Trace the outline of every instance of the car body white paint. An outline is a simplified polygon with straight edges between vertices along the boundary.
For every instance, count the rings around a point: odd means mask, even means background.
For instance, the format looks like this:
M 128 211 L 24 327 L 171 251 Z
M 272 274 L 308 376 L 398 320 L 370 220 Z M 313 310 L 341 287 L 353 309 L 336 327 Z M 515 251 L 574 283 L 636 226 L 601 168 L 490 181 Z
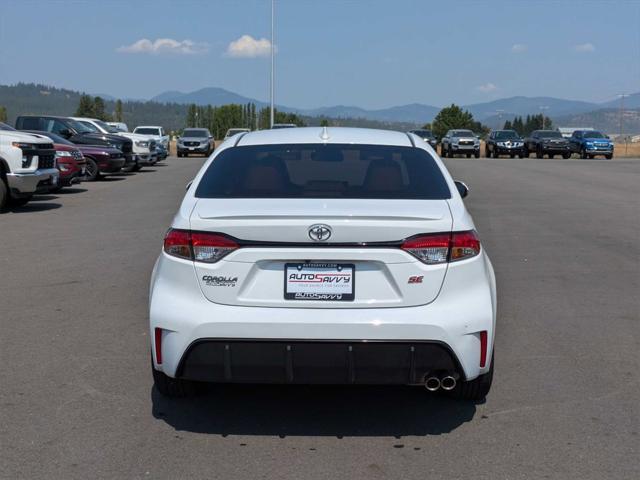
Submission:
M 489 371 L 490 361 L 480 367 L 480 331 L 488 332 L 488 360 L 492 355 L 496 316 L 496 289 L 494 272 L 484 248 L 474 257 L 457 262 L 435 265 L 424 265 L 409 253 L 397 248 L 315 248 L 241 248 L 212 265 L 178 258 L 161 252 L 153 271 L 150 288 L 150 330 L 152 339 L 156 327 L 162 328 L 162 364 L 154 363 L 154 368 L 170 377 L 175 376 L 182 356 L 192 343 L 202 338 L 333 340 L 365 339 L 371 341 L 431 341 L 445 343 L 456 356 L 467 381 Z M 429 145 L 413 134 L 363 129 L 311 127 L 260 131 L 232 136 L 214 152 L 196 176 L 172 222 L 171 228 L 222 232 L 240 238 L 282 240 L 284 231 L 289 242 L 309 241 L 307 234 L 310 225 L 319 223 L 331 225 L 337 242 L 363 242 L 373 240 L 399 240 L 416 233 L 463 231 L 474 230 L 475 226 L 444 164 Z M 293 144 L 322 143 L 392 145 L 420 148 L 429 152 L 442 171 L 451 192 L 451 199 L 443 200 L 280 199 L 200 199 L 195 197 L 196 188 L 207 168 L 223 151 L 236 145 Z M 356 299 L 352 302 L 287 301 L 283 299 L 283 266 L 285 262 L 302 262 L 309 259 L 360 264 L 368 267 L 356 270 Z M 238 288 L 212 290 L 201 281 L 204 275 L 234 276 L 239 278 Z M 414 290 L 396 279 L 422 274 L 426 280 Z
M 38 158 L 34 157 L 29 165 L 24 169 L 22 165 L 23 151 L 12 144 L 22 142 L 35 145 L 42 144 L 52 144 L 52 141 L 46 136 L 10 130 L 0 130 L 0 160 L 5 164 L 7 186 L 10 192 L 23 195 L 31 194 L 36 192 L 40 182 L 50 180 L 56 186 L 59 179 L 59 172 L 56 168 L 44 169 L 38 169 Z

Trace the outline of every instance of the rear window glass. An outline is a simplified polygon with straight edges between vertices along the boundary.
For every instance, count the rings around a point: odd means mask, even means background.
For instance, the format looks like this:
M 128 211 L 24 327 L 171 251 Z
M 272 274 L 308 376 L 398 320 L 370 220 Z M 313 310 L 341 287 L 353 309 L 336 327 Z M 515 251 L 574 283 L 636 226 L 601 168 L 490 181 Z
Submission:
M 226 149 L 216 156 L 199 183 L 195 195 L 200 198 L 349 198 L 392 199 L 449 199 L 451 195 L 444 176 L 433 158 L 425 150 L 409 147 L 371 145 L 321 144 L 275 145 L 243 146 Z

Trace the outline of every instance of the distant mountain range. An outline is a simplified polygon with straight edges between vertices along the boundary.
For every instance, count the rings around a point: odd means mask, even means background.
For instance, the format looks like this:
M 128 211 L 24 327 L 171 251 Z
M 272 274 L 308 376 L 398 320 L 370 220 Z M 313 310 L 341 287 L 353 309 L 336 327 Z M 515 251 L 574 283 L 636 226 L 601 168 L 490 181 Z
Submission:
M 603 103 L 596 103 L 547 97 L 530 97 L 519 96 L 463 106 L 473 114 L 475 118 L 491 128 L 498 128 L 517 115 L 524 116 L 543 112 L 554 120 L 555 124 L 560 126 L 593 127 L 615 134 L 619 129 L 619 99 Z M 210 87 L 187 93 L 175 91 L 167 91 L 148 100 L 125 100 L 125 120 L 133 125 L 141 123 L 158 123 L 171 130 L 180 129 L 185 123 L 187 104 L 214 105 L 255 103 L 258 108 L 266 107 L 268 103 L 220 88 Z M 319 124 L 322 117 L 333 119 L 335 124 L 393 129 L 407 129 L 432 121 L 441 108 L 431 105 L 415 103 L 381 109 L 365 109 L 360 107 L 343 105 L 306 109 L 277 105 L 279 110 L 301 114 L 309 125 Z M 68 115 L 76 110 L 81 92 L 41 85 L 20 83 L 16 85 L 0 85 L 0 105 L 7 107 L 10 122 L 14 121 L 16 116 L 23 113 L 42 113 Z M 624 131 L 630 133 L 640 133 L 640 92 L 625 97 Z M 115 97 L 108 94 L 101 94 L 106 100 L 108 112 L 113 112 Z
M 605 108 L 616 108 L 619 104 L 619 99 L 600 104 L 596 103 L 548 97 L 531 97 L 517 96 L 483 103 L 463 105 L 463 108 L 471 112 L 477 120 L 483 121 L 493 119 L 511 118 L 517 115 L 537 114 L 542 112 L 552 118 L 581 114 Z M 280 105 L 276 106 L 279 110 L 310 116 L 323 116 L 333 118 L 362 118 L 371 120 L 391 122 L 411 122 L 420 124 L 432 121 L 441 108 L 433 105 L 415 103 L 406 105 L 370 110 L 355 106 L 341 105 L 311 109 L 303 109 Z M 168 91 L 154 97 L 150 101 L 169 103 L 207 105 L 222 105 L 232 103 L 255 103 L 259 108 L 267 106 L 266 102 L 240 95 L 218 87 L 210 87 L 187 93 Z M 625 108 L 640 108 L 640 92 L 625 98 Z

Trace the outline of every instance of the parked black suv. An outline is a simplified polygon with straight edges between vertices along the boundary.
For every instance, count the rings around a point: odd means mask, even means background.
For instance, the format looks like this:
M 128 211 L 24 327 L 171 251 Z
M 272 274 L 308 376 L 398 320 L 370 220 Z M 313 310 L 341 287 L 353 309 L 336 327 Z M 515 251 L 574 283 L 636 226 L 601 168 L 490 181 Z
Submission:
M 79 122 L 67 117 L 63 117 L 43 115 L 24 115 L 18 117 L 16 121 L 16 128 L 19 130 L 36 130 L 58 134 L 75 144 L 107 146 L 116 148 L 124 153 L 125 161 L 125 169 L 134 169 L 136 166 L 136 162 L 132 154 L 133 146 L 132 140 L 118 135 L 98 133 L 93 132 Z
M 523 158 L 524 154 L 524 141 L 515 130 L 495 130 L 490 133 L 485 142 L 485 156 L 488 158 L 492 157 L 497 158 L 501 155 L 508 155 L 513 159 L 517 154 L 519 158 Z
M 431 130 L 421 129 L 414 129 L 409 132 L 418 136 L 424 140 L 424 141 L 429 143 L 434 150 L 437 148 L 437 140 L 435 136 Z
M 534 130 L 529 137 L 525 139 L 525 157 L 529 157 L 530 153 L 535 153 L 537 158 L 543 158 L 545 154 L 550 158 L 554 158 L 555 155 L 561 155 L 566 159 L 570 158 L 571 154 L 569 141 L 563 137 L 559 131 L 553 130 Z

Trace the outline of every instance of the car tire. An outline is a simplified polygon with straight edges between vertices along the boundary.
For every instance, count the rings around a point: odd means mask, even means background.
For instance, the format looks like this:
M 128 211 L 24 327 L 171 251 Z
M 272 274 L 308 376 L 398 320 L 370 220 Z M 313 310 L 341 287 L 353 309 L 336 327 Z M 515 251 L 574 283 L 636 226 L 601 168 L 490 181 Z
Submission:
M 528 149 L 526 147 L 523 151 L 522 157 L 520 158 L 528 158 L 530 157 L 530 153 Z
M 536 150 L 536 158 L 538 159 L 542 159 L 544 156 L 544 154 L 541 148 L 539 146 Z
M 474 153 L 474 158 L 480 158 L 480 152 L 478 151 Z
M 5 210 L 8 204 L 9 196 L 8 189 L 6 184 L 3 178 L 0 178 L 0 212 L 6 211 Z
M 610 160 L 614 157 L 613 156 L 612 154 L 609 154 L 605 155 L 605 158 L 609 160 Z
M 511 153 L 510 156 L 510 157 L 512 160 L 515 156 L 515 154 Z
M 548 158 L 550 159 L 552 159 L 556 156 L 553 154 L 548 154 Z
M 142 168 L 142 167 L 137 161 L 134 166 L 131 169 L 132 172 L 137 172 L 141 170 Z
M 194 396 L 198 391 L 196 382 L 170 377 L 154 368 L 152 363 L 152 370 L 154 385 L 158 392 L 163 396 L 171 398 L 181 398 Z
M 491 153 L 489 148 L 487 147 L 485 147 L 485 158 L 491 158 Z
M 489 371 L 485 374 L 479 376 L 475 379 L 470 381 L 463 381 L 459 382 L 451 393 L 455 398 L 466 401 L 477 402 L 482 402 L 488 394 L 491 388 L 494 369 L 494 359 L 492 358 Z
M 495 150 L 494 148 L 493 154 L 493 158 L 499 158 L 499 153 L 496 148 Z
M 99 169 L 98 165 L 96 161 L 90 157 L 86 157 L 86 181 L 92 182 L 98 180 L 100 176 Z
M 466 158 L 470 158 L 471 156 L 470 152 L 469 154 L 468 152 L 466 155 Z
M 571 153 L 563 153 L 562 155 L 563 159 L 569 159 L 571 157 Z
M 580 158 L 583 159 L 587 159 L 587 154 L 585 148 L 583 147 L 580 151 Z

